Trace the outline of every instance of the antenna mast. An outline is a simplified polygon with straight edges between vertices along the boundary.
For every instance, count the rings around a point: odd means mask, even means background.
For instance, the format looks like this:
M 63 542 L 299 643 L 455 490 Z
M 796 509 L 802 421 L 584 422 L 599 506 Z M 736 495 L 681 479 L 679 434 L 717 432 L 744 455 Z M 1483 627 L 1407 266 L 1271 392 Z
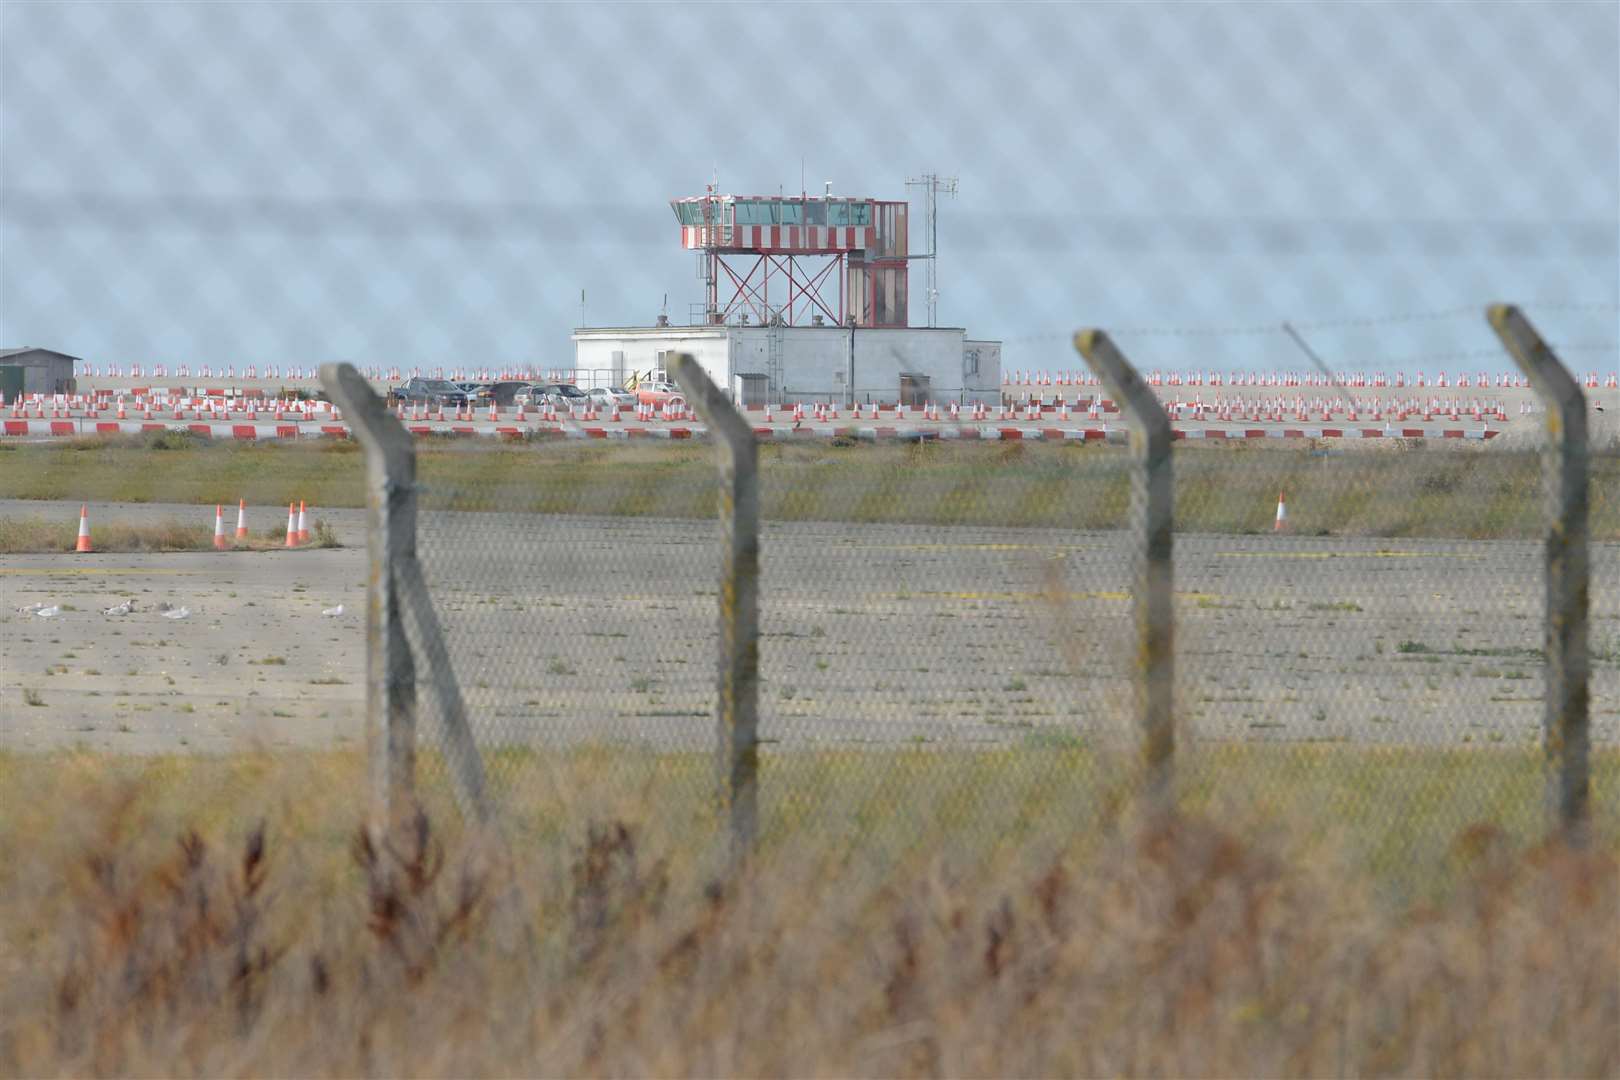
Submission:
M 927 290 L 927 324 L 931 329 L 937 325 L 938 290 L 937 285 L 937 202 L 939 194 L 956 195 L 958 188 L 958 177 L 943 177 L 931 172 L 906 181 L 906 187 L 920 187 L 925 189 L 927 221 L 930 240 L 929 252 L 926 257 L 928 265 Z

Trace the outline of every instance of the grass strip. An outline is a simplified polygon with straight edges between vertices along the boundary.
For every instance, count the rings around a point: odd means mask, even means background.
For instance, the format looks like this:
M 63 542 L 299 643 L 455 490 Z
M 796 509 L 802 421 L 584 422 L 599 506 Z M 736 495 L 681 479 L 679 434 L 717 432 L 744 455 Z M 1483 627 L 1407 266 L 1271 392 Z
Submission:
M 214 550 L 214 535 L 211 527 L 184 523 L 171 519 L 160 523 L 146 524 L 93 521 L 91 532 L 93 549 L 98 552 L 177 552 Z M 20 518 L 0 518 L 0 554 L 55 553 L 76 551 L 78 520 L 54 521 L 38 517 Z M 271 528 L 237 540 L 233 526 L 228 525 L 227 543 L 231 551 L 281 550 L 285 545 L 285 527 Z M 318 520 L 311 529 L 311 538 L 306 547 L 334 548 L 340 546 L 329 525 Z
M 1304 535 L 1529 539 L 1542 535 L 1542 473 L 1537 455 L 1478 446 L 1329 450 L 1319 448 L 1234 445 L 1179 448 L 1175 459 L 1177 524 L 1182 531 L 1239 534 L 1269 531 L 1280 493 L 1287 496 L 1290 528 Z M 1112 529 L 1124 527 L 1129 508 L 1129 453 L 1121 448 L 1078 444 L 937 442 L 924 444 L 767 444 L 760 449 L 766 520 Z M 296 445 L 213 444 L 172 439 L 85 440 L 64 444 L 0 444 L 0 498 L 96 501 L 281 504 L 302 498 L 328 508 L 364 506 L 363 456 L 352 442 Z M 701 443 L 538 441 L 512 445 L 424 439 L 418 463 L 423 509 L 707 518 L 716 510 L 713 449 Z M 1595 540 L 1620 540 L 1620 454 L 1592 458 L 1590 529 Z

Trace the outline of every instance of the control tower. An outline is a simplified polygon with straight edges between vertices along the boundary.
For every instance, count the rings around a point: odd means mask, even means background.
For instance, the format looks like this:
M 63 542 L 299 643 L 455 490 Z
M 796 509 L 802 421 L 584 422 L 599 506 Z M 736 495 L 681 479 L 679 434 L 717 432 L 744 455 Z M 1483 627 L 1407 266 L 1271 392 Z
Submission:
M 830 186 L 823 196 L 746 196 L 717 194 L 711 185 L 705 195 L 672 200 L 671 205 L 680 224 L 683 247 L 700 252 L 699 270 L 706 283 L 706 298 L 699 322 L 708 325 L 828 325 L 868 327 L 907 327 L 907 202 L 831 195 Z

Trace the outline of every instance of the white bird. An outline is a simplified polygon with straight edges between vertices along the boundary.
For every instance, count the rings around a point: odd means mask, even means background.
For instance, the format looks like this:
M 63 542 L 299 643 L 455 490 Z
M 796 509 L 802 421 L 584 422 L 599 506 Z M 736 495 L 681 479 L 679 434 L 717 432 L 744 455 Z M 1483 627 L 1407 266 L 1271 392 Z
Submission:
M 102 610 L 103 614 L 109 616 L 121 616 L 129 614 L 134 608 L 133 600 L 127 600 L 122 603 Z
M 60 607 L 56 605 L 37 608 L 34 612 L 35 615 L 44 618 L 49 618 L 58 615 L 60 611 Z
M 161 613 L 163 617 L 170 619 L 183 619 L 189 616 L 190 613 L 189 608 L 183 606 L 166 610 Z
M 340 604 L 334 607 L 322 610 L 321 615 L 331 617 L 341 616 L 344 611 L 344 605 Z

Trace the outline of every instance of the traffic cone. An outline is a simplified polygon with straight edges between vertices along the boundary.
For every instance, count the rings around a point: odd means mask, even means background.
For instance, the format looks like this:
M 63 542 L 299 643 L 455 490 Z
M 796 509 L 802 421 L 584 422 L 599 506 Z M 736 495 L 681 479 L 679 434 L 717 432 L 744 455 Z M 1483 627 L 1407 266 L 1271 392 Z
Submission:
M 216 550 L 224 550 L 228 547 L 225 533 L 225 529 L 221 505 L 216 504 L 216 516 L 213 542 Z
M 297 546 L 297 538 L 296 515 L 293 504 L 289 503 L 285 545 L 288 549 Z
M 299 500 L 295 538 L 297 544 L 301 545 L 309 542 L 309 533 L 307 525 L 305 501 Z
M 93 551 L 90 537 L 87 514 L 87 504 L 81 506 L 81 513 L 75 551 L 79 553 L 88 553 Z
M 235 540 L 240 541 L 248 539 L 248 532 L 245 515 L 245 500 L 239 499 L 239 505 L 237 521 L 235 533 Z
M 1274 526 L 1274 532 L 1286 531 L 1287 523 L 1287 515 L 1284 494 L 1280 492 L 1278 501 Z

